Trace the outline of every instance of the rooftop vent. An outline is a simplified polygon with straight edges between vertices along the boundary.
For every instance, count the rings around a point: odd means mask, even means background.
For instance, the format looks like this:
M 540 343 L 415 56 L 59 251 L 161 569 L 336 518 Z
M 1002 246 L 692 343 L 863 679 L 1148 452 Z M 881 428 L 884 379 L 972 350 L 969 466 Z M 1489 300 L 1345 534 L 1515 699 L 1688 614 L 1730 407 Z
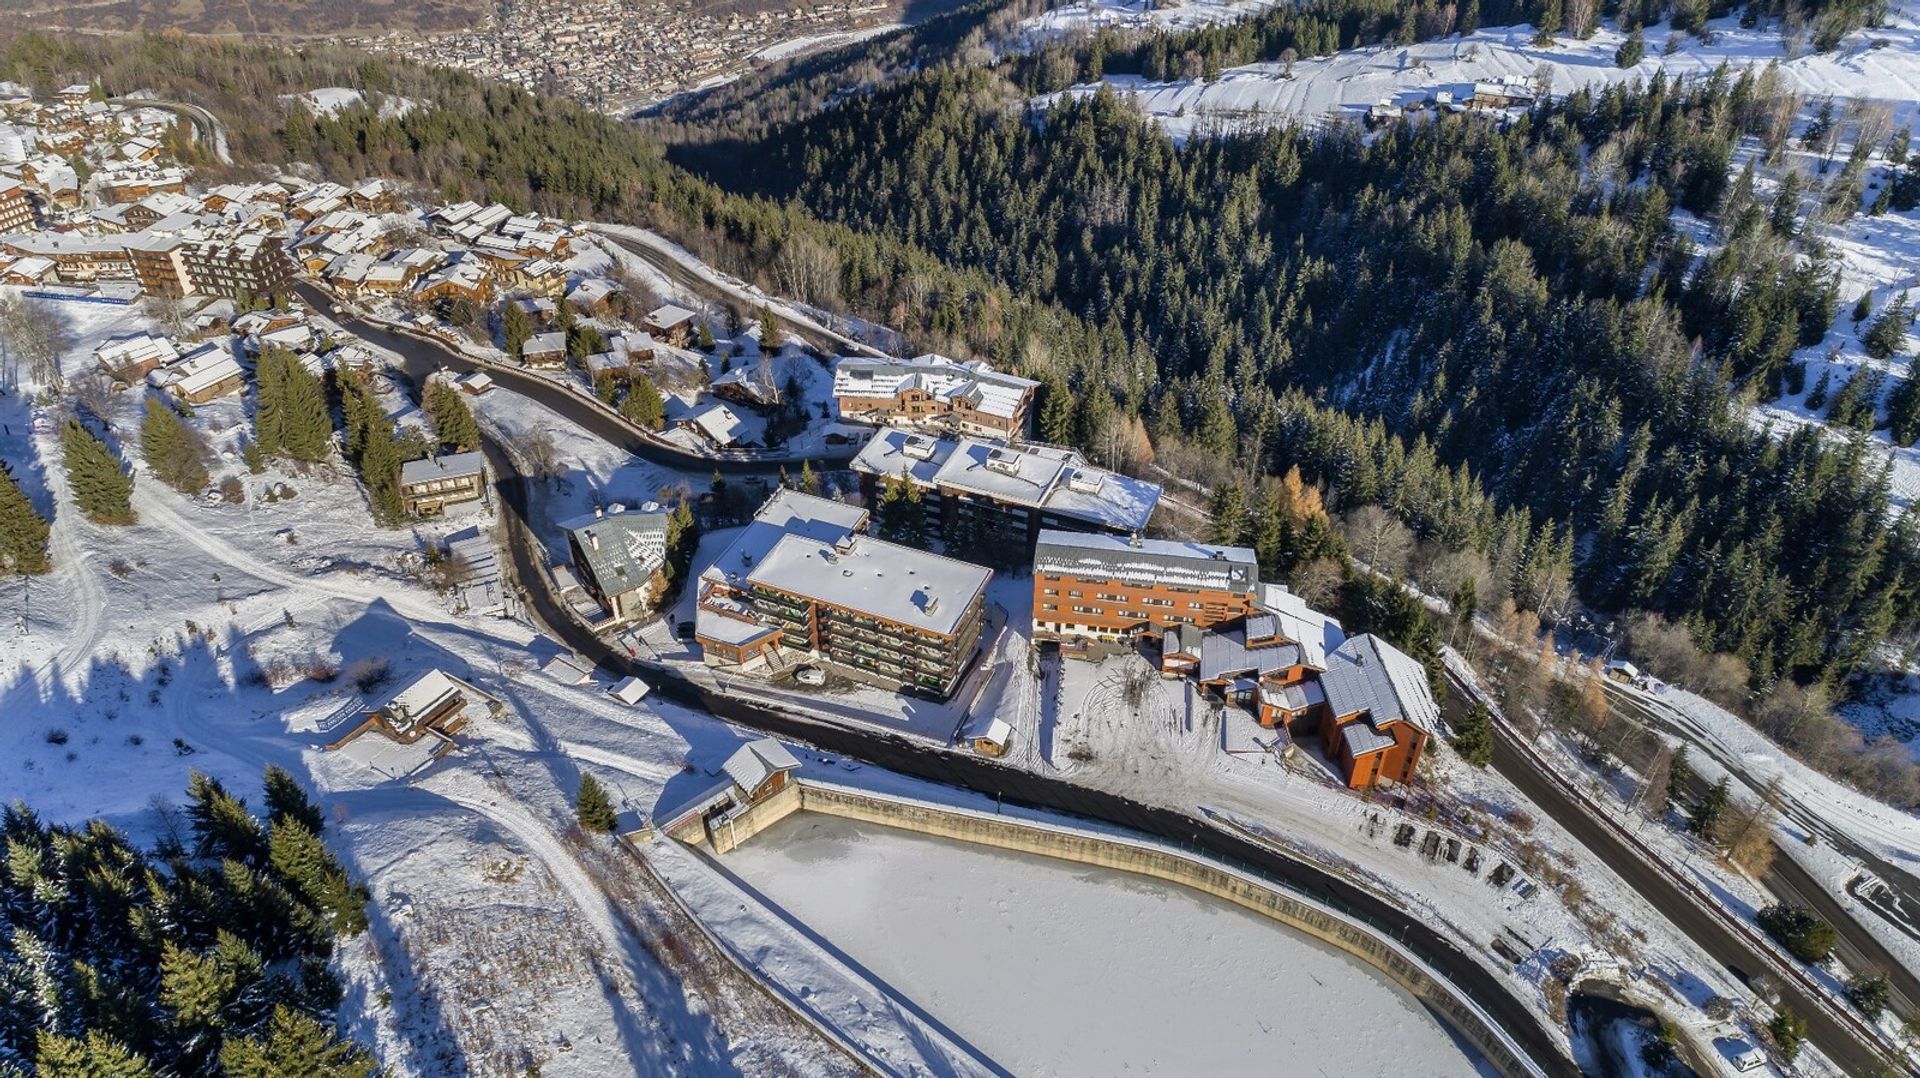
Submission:
M 1103 486 L 1106 474 L 1085 468 L 1072 470 L 1068 477 L 1068 485 L 1071 490 L 1086 494 L 1098 494 Z
M 1020 468 L 1019 454 L 1004 447 L 989 449 L 985 459 L 985 467 L 1010 476 L 1018 475 Z
M 921 435 L 911 435 L 904 441 L 902 449 L 904 454 L 915 459 L 929 460 L 933 457 L 936 447 L 936 442 L 931 438 Z

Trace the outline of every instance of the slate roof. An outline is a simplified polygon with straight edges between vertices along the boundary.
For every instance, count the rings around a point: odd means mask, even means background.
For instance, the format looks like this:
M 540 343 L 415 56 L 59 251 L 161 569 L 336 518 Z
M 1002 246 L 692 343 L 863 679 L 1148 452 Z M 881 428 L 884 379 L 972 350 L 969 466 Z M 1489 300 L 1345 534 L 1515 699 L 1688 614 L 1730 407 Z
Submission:
M 1320 679 L 1335 718 L 1365 712 L 1374 731 L 1393 721 L 1407 721 L 1428 732 L 1434 731 L 1440 711 L 1431 693 L 1424 669 L 1416 660 L 1371 633 L 1349 639 L 1330 655 Z
M 610 597 L 642 587 L 664 563 L 668 514 L 665 510 L 611 511 L 600 517 L 587 515 L 563 522 L 561 526 L 573 540 L 571 544 L 584 564 L 576 566 L 587 572 L 603 595 Z
M 1297 644 L 1289 642 L 1254 648 L 1247 647 L 1243 633 L 1239 629 L 1205 634 L 1201 642 L 1199 681 L 1212 681 L 1236 674 L 1249 673 L 1262 674 L 1299 665 L 1302 652 Z

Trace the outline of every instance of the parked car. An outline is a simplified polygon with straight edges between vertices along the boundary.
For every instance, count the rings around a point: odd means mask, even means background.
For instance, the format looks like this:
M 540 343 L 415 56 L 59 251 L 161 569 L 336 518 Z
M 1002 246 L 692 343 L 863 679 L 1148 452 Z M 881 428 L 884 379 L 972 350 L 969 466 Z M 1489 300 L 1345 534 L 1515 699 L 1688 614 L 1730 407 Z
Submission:
M 811 686 L 820 686 L 825 684 L 826 676 L 823 670 L 814 666 L 803 666 L 796 669 L 794 675 L 796 681 L 801 684 Z

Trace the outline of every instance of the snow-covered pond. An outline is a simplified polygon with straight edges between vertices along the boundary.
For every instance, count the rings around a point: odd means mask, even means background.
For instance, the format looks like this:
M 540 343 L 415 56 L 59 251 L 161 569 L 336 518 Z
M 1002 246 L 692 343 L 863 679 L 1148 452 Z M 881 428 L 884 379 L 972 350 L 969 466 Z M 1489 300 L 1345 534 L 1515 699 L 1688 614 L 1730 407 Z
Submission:
M 764 897 L 982 1054 L 1017 1075 L 1407 1075 L 1472 1075 L 1480 1062 L 1416 1000 L 1354 958 L 1224 902 L 1157 880 L 803 813 L 725 856 L 723 864 Z

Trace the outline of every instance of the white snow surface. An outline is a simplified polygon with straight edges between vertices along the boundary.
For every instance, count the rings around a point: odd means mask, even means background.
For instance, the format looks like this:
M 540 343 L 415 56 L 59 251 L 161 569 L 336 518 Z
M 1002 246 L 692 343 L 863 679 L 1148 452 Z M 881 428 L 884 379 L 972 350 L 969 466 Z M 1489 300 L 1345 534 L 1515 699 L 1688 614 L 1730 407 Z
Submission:
M 1338 1068 L 1345 1074 L 1396 1074 L 1412 1058 L 1428 1076 L 1474 1074 L 1474 1063 L 1418 1002 L 1354 958 L 1225 903 L 1161 881 L 833 819 L 803 814 L 725 856 L 725 867 L 895 990 L 917 1003 L 1008 1071 L 1018 1074 L 1156 1074 L 1307 1073 L 1330 1062 L 1329 1045 L 1341 1044 Z
M 1627 37 L 1616 25 L 1604 25 L 1585 41 L 1565 34 L 1552 46 L 1534 46 L 1535 29 L 1524 25 L 1490 28 L 1411 45 L 1382 45 L 1296 61 L 1289 78 L 1282 62 L 1263 62 L 1228 68 L 1213 83 L 1192 79 L 1152 82 L 1139 76 L 1111 75 L 1102 83 L 1127 96 L 1178 139 L 1201 133 L 1332 117 L 1357 119 L 1376 103 L 1407 105 L 1446 89 L 1463 99 L 1475 82 L 1552 71 L 1551 92 L 1559 96 L 1577 87 L 1596 87 L 1646 79 L 1662 69 L 1670 77 L 1707 75 L 1724 63 L 1734 72 L 1778 61 L 1789 87 L 1805 95 L 1885 101 L 1894 108 L 1896 126 L 1920 117 L 1920 28 L 1911 15 L 1896 15 L 1889 26 L 1852 35 L 1837 51 L 1788 57 L 1778 27 L 1743 30 L 1734 17 L 1710 22 L 1713 44 L 1688 36 L 1671 56 L 1662 50 L 1670 29 L 1662 24 L 1645 28 L 1646 55 L 1634 68 L 1618 68 L 1613 57 Z M 1064 92 L 1071 94 L 1093 93 L 1102 84 L 1085 84 Z M 1244 12 L 1260 5 L 1226 5 Z

